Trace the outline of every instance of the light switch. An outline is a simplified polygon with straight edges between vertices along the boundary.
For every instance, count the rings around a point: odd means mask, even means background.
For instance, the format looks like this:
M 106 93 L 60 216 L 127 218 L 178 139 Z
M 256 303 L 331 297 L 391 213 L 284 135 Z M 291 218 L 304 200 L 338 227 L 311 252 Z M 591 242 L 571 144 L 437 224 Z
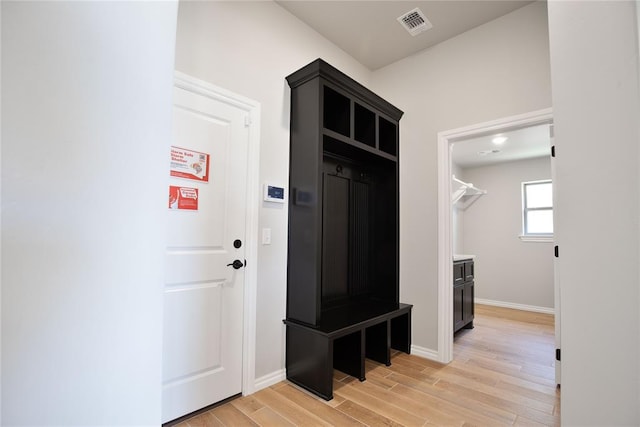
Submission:
M 262 244 L 265 245 L 270 245 L 271 243 L 271 229 L 269 228 L 263 228 L 262 231 Z

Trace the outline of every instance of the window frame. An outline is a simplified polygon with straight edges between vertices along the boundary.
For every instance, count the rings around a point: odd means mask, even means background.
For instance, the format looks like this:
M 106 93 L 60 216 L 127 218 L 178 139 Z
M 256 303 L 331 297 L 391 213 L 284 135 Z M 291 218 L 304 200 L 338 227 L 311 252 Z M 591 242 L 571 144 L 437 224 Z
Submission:
M 553 184 L 551 179 L 543 179 L 545 180 L 526 181 L 521 183 L 521 190 L 522 204 L 521 208 L 522 222 L 522 232 L 520 239 L 524 241 L 542 241 L 544 242 L 553 240 L 553 232 L 549 233 L 532 233 L 528 231 L 527 217 L 527 213 L 531 211 L 551 211 L 553 216 L 553 198 L 552 196 L 551 206 L 545 207 L 529 208 L 527 205 L 527 194 L 526 187 L 532 185 L 551 184 L 551 189 L 553 193 Z

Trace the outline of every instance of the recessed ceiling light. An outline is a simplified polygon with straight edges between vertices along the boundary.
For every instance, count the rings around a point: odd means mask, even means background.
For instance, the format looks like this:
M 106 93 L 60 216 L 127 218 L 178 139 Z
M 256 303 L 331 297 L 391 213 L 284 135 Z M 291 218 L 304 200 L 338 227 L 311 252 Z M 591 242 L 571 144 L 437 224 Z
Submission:
M 508 138 L 504 136 L 497 136 L 492 139 L 492 143 L 496 145 L 501 145 L 505 142 L 506 142 Z

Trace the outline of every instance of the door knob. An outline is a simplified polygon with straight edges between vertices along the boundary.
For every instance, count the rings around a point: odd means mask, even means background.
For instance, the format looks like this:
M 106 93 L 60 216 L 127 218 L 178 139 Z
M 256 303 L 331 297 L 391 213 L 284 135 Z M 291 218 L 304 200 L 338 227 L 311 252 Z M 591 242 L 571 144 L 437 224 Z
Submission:
M 241 261 L 237 259 L 232 262 L 233 263 L 227 264 L 227 266 L 231 266 L 235 269 L 239 269 L 243 267 L 244 265 L 245 264 Z

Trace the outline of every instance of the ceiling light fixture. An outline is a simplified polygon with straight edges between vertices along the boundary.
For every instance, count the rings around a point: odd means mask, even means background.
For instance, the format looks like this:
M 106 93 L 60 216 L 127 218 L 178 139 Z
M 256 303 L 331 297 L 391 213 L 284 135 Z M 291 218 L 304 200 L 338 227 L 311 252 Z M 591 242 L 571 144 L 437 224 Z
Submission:
M 492 143 L 496 145 L 501 145 L 508 140 L 508 138 L 504 136 L 497 136 L 492 139 Z

